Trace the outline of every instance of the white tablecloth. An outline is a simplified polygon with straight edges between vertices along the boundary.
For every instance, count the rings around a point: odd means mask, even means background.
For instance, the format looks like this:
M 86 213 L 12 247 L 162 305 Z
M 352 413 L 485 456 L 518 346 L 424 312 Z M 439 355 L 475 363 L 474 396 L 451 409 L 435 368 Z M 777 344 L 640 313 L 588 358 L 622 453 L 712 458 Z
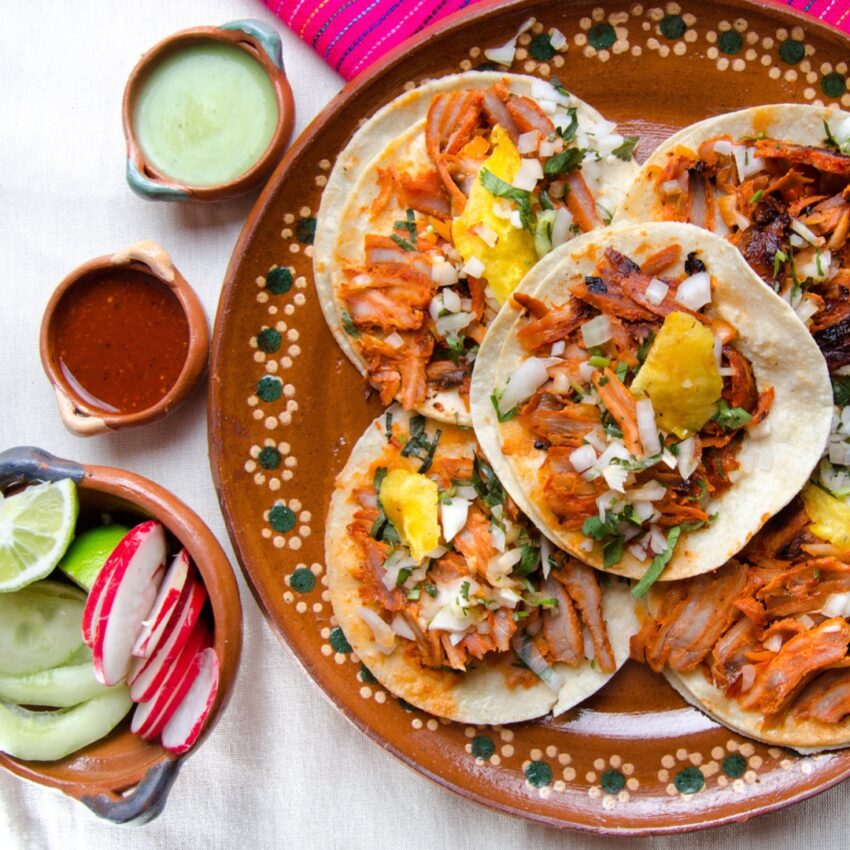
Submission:
M 125 467 L 162 483 L 197 511 L 231 551 L 207 466 L 205 391 L 198 391 L 176 414 L 152 426 L 82 441 L 63 430 L 38 357 L 38 333 L 42 310 L 58 280 L 79 263 L 143 238 L 159 240 L 200 295 L 212 321 L 228 259 L 251 199 L 211 206 L 154 204 L 135 197 L 124 183 L 124 149 L 120 113 L 123 85 L 139 55 L 163 36 L 186 27 L 254 16 L 278 24 L 297 107 L 298 133 L 342 85 L 341 80 L 264 9 L 259 0 L 81 0 L 0 1 L 0 95 L 2 99 L 0 158 L 0 227 L 2 280 L 0 286 L 0 447 L 31 443 L 76 460 Z M 243 664 L 229 708 L 202 748 L 186 761 L 162 817 L 145 827 L 121 829 L 98 821 L 84 806 L 0 771 L 0 849 L 5 850 L 119 848 L 316 848 L 441 850 L 475 848 L 609 847 L 612 840 L 541 828 L 474 806 L 429 783 L 384 753 L 338 714 L 271 632 L 239 575 L 245 614 Z M 634 841 L 634 846 L 700 848 L 848 847 L 850 783 L 803 804 L 745 825 L 680 837 Z

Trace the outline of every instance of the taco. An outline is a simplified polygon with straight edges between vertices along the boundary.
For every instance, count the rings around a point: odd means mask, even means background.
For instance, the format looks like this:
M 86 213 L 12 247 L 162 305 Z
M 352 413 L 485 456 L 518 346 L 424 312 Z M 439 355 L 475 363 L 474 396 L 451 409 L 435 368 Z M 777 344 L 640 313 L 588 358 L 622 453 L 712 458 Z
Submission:
M 814 485 L 808 485 L 793 503 L 771 520 L 739 555 L 715 573 L 653 588 L 647 598 L 642 629 L 632 642 L 633 655 L 664 674 L 675 688 L 690 702 L 733 730 L 765 742 L 803 750 L 836 748 L 850 744 L 850 598 L 850 507 Z
M 432 81 L 392 101 L 359 129 L 333 169 L 319 209 L 313 257 L 315 280 L 325 318 L 338 343 L 387 405 L 397 398 L 406 410 L 416 410 L 441 421 L 469 424 L 468 389 L 472 364 L 486 329 L 510 291 L 540 258 L 578 233 L 604 226 L 639 167 L 631 157 L 636 139 L 619 136 L 614 125 L 559 85 L 529 77 L 475 71 Z
M 814 336 L 833 372 L 850 365 L 850 249 L 847 238 L 850 227 L 850 113 L 833 108 L 809 105 L 779 104 L 750 108 L 700 122 L 659 147 L 646 162 L 615 217 L 617 222 L 684 221 L 704 227 L 726 238 L 737 247 L 756 273 L 789 303 Z
M 517 510 L 484 458 L 470 430 L 436 424 L 395 405 L 367 428 L 338 477 L 327 520 L 325 543 L 329 590 L 335 617 L 360 660 L 389 691 L 417 707 L 438 716 L 469 723 L 501 724 L 564 712 L 602 687 L 625 661 L 637 624 L 627 584 L 614 577 L 603 577 L 550 544 Z
M 656 579 L 673 580 L 716 569 L 741 549 L 764 522 L 791 500 L 805 482 L 824 448 L 832 420 L 831 389 L 823 357 L 788 305 L 760 281 L 728 242 L 691 225 L 659 223 L 618 227 L 583 236 L 551 255 L 522 282 L 493 325 L 476 361 L 471 396 L 475 432 L 494 469 L 517 504 L 553 541 L 588 564 L 640 580 L 633 593 L 640 597 Z

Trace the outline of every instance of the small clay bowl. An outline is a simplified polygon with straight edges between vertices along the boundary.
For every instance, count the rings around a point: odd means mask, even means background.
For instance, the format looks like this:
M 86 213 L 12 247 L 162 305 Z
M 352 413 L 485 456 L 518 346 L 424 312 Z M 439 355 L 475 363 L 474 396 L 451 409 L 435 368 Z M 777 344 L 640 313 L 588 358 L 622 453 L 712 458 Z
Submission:
M 40 331 L 40 354 L 43 367 L 54 388 L 62 421 L 71 432 L 81 436 L 88 436 L 149 423 L 167 414 L 184 400 L 205 372 L 209 349 L 209 333 L 205 313 L 197 295 L 173 264 L 166 250 L 154 242 L 139 242 L 109 256 L 96 258 L 75 269 L 57 287 L 46 307 Z M 72 385 L 60 365 L 57 343 L 56 317 L 60 302 L 75 297 L 75 287 L 98 279 L 117 269 L 132 271 L 169 288 L 176 297 L 188 324 L 188 347 L 182 367 L 170 389 L 155 403 L 144 409 L 131 412 L 111 412 L 95 405 Z
M 230 22 L 217 27 L 200 27 L 184 30 L 164 39 L 144 54 L 131 73 L 125 88 L 123 102 L 123 122 L 127 148 L 126 179 L 132 190 L 145 199 L 179 201 L 184 200 L 219 201 L 243 194 L 265 181 L 279 162 L 291 136 L 294 119 L 294 104 L 291 89 L 285 75 L 280 36 L 273 28 L 257 20 L 246 19 Z M 180 49 L 207 42 L 215 42 L 234 46 L 246 52 L 262 66 L 274 87 L 278 113 L 276 126 L 268 146 L 253 166 L 229 182 L 208 186 L 193 186 L 182 183 L 163 174 L 146 159 L 136 136 L 134 118 L 137 99 L 148 76 L 160 62 Z
M 106 737 L 56 762 L 23 761 L 0 753 L 0 766 L 26 779 L 56 789 L 84 803 L 101 818 L 117 823 L 142 823 L 159 815 L 184 758 L 196 750 L 214 725 L 229 699 L 240 659 L 242 614 L 238 589 L 230 563 L 212 532 L 193 511 L 162 487 L 138 475 L 114 468 L 84 465 L 54 457 L 41 449 L 19 446 L 0 453 L 0 491 L 34 481 L 52 481 L 70 477 L 76 482 L 80 505 L 78 528 L 98 524 L 103 513 L 129 526 L 153 517 L 165 526 L 171 552 L 184 545 L 206 585 L 213 624 L 213 646 L 220 663 L 219 687 L 215 701 L 198 742 L 184 756 L 176 756 L 155 743 L 147 743 L 129 730 L 130 715 Z

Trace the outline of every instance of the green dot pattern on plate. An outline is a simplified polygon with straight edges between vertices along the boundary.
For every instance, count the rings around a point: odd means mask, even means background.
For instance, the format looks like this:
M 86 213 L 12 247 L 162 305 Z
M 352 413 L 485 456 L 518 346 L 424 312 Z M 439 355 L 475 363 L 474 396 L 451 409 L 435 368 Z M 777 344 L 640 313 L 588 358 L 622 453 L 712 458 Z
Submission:
M 282 394 L 282 384 L 279 379 L 271 376 L 265 376 L 258 381 L 256 388 L 256 394 L 263 402 L 273 402 L 279 400 Z
M 727 55 L 735 55 L 742 49 L 743 43 L 743 36 L 735 30 L 729 30 L 720 33 L 717 43 L 721 52 Z
M 316 218 L 300 218 L 296 225 L 296 236 L 301 243 L 305 244 L 313 244 L 315 236 L 316 222 Z
M 329 636 L 329 642 L 334 651 L 339 653 L 346 654 L 352 652 L 352 648 L 340 627 L 336 627 L 331 632 Z
M 601 776 L 600 780 L 600 784 L 604 792 L 610 794 L 616 794 L 623 790 L 626 784 L 626 780 L 624 774 L 620 771 L 612 768 L 604 771 Z
M 668 39 L 674 40 L 682 37 L 687 27 L 683 19 L 680 15 L 668 14 L 661 21 L 659 27 L 662 35 Z
M 492 62 L 484 62 L 476 66 L 474 70 L 482 72 L 497 71 L 501 68 Z
M 281 454 L 275 447 L 267 446 L 260 451 L 257 458 L 261 467 L 267 470 L 275 469 L 279 467 L 281 462 Z
M 686 767 L 677 773 L 674 779 L 674 785 L 682 794 L 692 794 L 696 793 L 702 789 L 704 785 L 704 778 L 702 773 L 698 767 Z
M 293 276 L 290 268 L 279 267 L 270 271 L 266 278 L 266 288 L 274 294 L 285 294 L 292 288 L 293 282 Z
M 546 786 L 552 781 L 552 769 L 546 762 L 540 761 L 532 761 L 525 767 L 525 775 L 528 782 L 533 786 L 539 788 Z
M 533 37 L 528 47 L 528 52 L 534 59 L 544 62 L 549 60 L 555 56 L 556 52 L 555 48 L 552 46 L 550 38 L 547 34 L 543 33 Z
M 361 682 L 365 684 L 376 684 L 378 680 L 376 678 L 367 667 L 361 665 L 360 672 L 359 670 L 358 676 Z
M 616 42 L 616 33 L 613 27 L 609 23 L 601 22 L 594 25 L 590 30 L 588 34 L 588 40 L 591 46 L 597 50 L 609 49 Z
M 724 774 L 729 777 L 734 779 L 743 776 L 747 765 L 745 758 L 740 753 L 736 753 L 726 756 L 723 760 L 721 766 Z
M 837 98 L 842 96 L 847 89 L 846 79 L 841 75 L 835 71 L 824 76 L 821 80 L 821 89 L 826 96 L 832 98 Z
M 488 759 L 495 753 L 495 743 L 491 737 L 481 735 L 473 738 L 471 742 L 471 752 L 474 757 L 484 759 Z
M 805 54 L 805 45 L 800 41 L 793 39 L 787 39 L 780 44 L 779 49 L 780 58 L 786 63 L 792 65 L 799 63 L 803 58 Z
M 290 577 L 290 587 L 300 593 L 307 593 L 313 590 L 316 584 L 316 578 L 311 570 L 302 567 L 295 570 Z
M 257 334 L 256 340 L 258 349 L 266 353 L 275 353 L 280 347 L 282 338 L 279 332 L 273 329 L 267 328 Z
M 271 526 L 277 531 L 283 533 L 291 531 L 295 525 L 296 519 L 294 512 L 285 505 L 276 505 L 270 510 L 268 519 Z

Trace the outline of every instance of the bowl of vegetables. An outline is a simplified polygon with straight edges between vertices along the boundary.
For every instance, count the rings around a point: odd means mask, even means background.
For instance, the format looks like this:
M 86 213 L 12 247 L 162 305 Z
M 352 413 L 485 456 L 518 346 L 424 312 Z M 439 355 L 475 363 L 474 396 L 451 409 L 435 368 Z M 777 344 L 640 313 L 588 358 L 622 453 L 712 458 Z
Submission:
M 235 677 L 241 649 L 241 607 L 235 578 L 228 560 L 213 534 L 196 514 L 161 486 L 130 472 L 59 459 L 36 447 L 17 447 L 0 454 L 0 766 L 24 778 L 57 789 L 81 801 L 102 818 L 118 823 L 143 823 L 159 814 L 184 758 L 198 746 L 224 708 Z

